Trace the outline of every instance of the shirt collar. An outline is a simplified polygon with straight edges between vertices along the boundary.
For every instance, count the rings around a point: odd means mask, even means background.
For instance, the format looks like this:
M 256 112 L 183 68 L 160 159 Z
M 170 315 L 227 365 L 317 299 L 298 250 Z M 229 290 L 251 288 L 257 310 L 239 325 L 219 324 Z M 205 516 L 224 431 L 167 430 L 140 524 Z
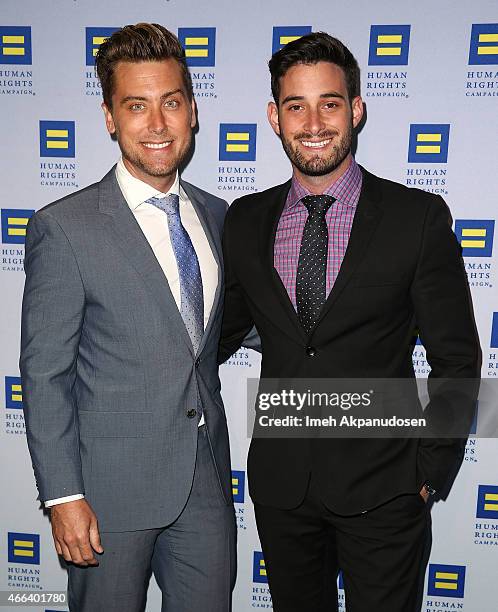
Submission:
M 323 192 L 326 195 L 331 195 L 340 203 L 355 209 L 359 200 L 362 183 L 362 173 L 360 167 L 352 157 L 351 162 L 347 170 Z M 307 195 L 313 195 L 302 185 L 294 174 L 292 178 L 291 187 L 286 202 L 284 210 L 289 210 L 293 208 Z
M 123 195 L 131 210 L 135 210 L 147 200 L 153 197 L 164 197 L 169 194 L 177 194 L 182 200 L 182 190 L 180 188 L 180 184 L 178 171 L 176 174 L 175 180 L 171 187 L 166 194 L 159 191 L 150 185 L 133 176 L 126 167 L 121 156 L 116 166 L 116 178 Z

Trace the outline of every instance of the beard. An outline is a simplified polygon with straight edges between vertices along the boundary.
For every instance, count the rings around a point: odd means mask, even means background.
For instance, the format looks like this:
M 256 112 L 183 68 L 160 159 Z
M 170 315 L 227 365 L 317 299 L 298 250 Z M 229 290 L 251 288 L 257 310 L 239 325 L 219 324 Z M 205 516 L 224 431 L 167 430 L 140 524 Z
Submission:
M 336 169 L 349 154 L 351 147 L 353 131 L 353 127 L 352 123 L 348 125 L 347 131 L 341 137 L 338 131 L 324 130 L 315 135 L 308 132 L 303 132 L 296 134 L 290 140 L 281 132 L 280 137 L 284 150 L 292 164 L 303 174 L 307 176 L 322 176 L 330 173 Z M 325 139 L 330 138 L 336 138 L 331 151 L 327 156 L 318 153 L 310 157 L 306 156 L 300 151 L 298 143 L 301 140 L 311 139 L 317 137 Z
M 123 158 L 146 175 L 156 177 L 165 177 L 173 175 L 183 163 L 188 155 L 192 141 L 192 134 L 190 132 L 175 157 L 171 157 L 166 161 L 158 160 L 154 163 L 144 155 L 141 155 L 139 150 L 140 144 L 134 148 L 121 142 L 119 138 L 119 134 L 117 134 L 118 140 Z M 171 147 L 179 141 L 174 141 L 169 146 Z M 167 135 L 163 139 L 168 140 Z

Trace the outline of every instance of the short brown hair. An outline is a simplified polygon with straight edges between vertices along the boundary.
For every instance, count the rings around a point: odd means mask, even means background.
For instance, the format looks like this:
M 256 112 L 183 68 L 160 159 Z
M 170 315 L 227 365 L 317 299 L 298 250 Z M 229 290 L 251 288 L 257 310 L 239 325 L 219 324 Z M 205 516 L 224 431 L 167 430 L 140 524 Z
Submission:
M 152 23 L 139 23 L 135 25 L 128 25 L 116 31 L 100 45 L 96 57 L 96 68 L 102 88 L 104 101 L 108 108 L 112 108 L 112 97 L 114 90 L 114 73 L 116 64 L 121 61 L 126 62 L 161 61 L 172 58 L 178 63 L 182 71 L 182 76 L 188 97 L 192 100 L 193 92 L 191 77 L 187 65 L 184 50 L 177 37 L 163 26 Z
M 342 42 L 326 33 L 322 32 L 313 32 L 289 43 L 273 54 L 269 62 L 269 67 L 271 75 L 271 84 L 272 94 L 277 105 L 279 100 L 280 90 L 280 80 L 292 66 L 299 64 L 312 65 L 322 61 L 332 63 L 343 69 L 345 76 L 348 94 L 350 102 L 356 97 L 360 95 L 360 69 L 357 61 L 349 50 Z

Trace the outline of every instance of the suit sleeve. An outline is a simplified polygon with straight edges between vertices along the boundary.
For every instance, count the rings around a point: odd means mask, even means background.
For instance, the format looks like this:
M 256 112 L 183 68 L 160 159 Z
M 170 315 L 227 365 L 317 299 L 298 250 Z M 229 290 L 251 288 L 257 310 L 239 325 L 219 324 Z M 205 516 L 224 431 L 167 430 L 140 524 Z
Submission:
M 223 320 L 218 359 L 219 364 L 224 362 L 241 347 L 247 335 L 247 342 L 246 346 L 260 350 L 260 342 L 256 331 L 252 329 L 254 325 L 253 318 L 248 307 L 244 291 L 239 282 L 234 267 L 236 253 L 234 249 L 238 241 L 232 219 L 232 212 L 230 208 L 226 217 L 223 236 L 223 250 L 225 273 L 225 295 Z
M 481 359 L 479 343 L 473 312 L 470 292 L 459 245 L 451 228 L 451 218 L 448 208 L 439 196 L 428 208 L 418 263 L 411 291 L 420 336 L 426 349 L 428 362 L 431 368 L 429 376 L 429 402 L 424 415 L 437 427 L 451 427 L 455 419 L 470 426 L 475 405 Z M 465 445 L 465 438 L 424 438 L 420 440 L 418 462 L 420 475 L 437 490 L 441 489 L 461 458 Z
M 40 499 L 44 501 L 84 493 L 80 455 L 77 410 L 72 391 L 76 375 L 76 364 L 85 306 L 85 295 L 79 269 L 70 244 L 61 227 L 49 213 L 37 213 L 30 221 L 27 229 L 25 265 L 26 279 L 23 298 L 20 367 L 23 391 L 23 399 L 27 438 Z

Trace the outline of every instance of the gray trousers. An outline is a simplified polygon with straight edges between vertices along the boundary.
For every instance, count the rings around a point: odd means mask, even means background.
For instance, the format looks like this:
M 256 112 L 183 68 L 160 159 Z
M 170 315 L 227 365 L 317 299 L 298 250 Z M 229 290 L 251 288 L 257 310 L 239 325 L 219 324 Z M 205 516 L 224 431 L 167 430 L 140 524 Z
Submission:
M 233 505 L 227 505 L 223 498 L 210 451 L 205 425 L 199 428 L 196 466 L 192 489 L 185 508 L 174 523 L 163 528 L 129 532 L 103 532 L 101 536 L 104 553 L 99 556 L 99 566 L 81 567 L 70 564 L 68 571 L 68 598 L 70 612 L 142 612 L 145 607 L 148 584 L 152 571 L 162 592 L 162 612 L 229 612 L 231 608 L 231 593 L 235 580 L 236 556 L 236 529 Z

